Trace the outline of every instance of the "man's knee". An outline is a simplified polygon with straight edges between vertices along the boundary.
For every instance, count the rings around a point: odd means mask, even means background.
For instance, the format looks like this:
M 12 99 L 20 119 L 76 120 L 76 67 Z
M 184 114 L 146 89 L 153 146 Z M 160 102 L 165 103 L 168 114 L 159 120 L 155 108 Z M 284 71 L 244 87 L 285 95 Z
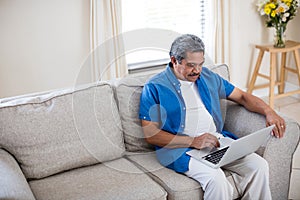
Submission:
M 209 180 L 206 186 L 207 187 L 202 189 L 204 189 L 204 199 L 213 199 L 211 198 L 218 199 L 232 199 L 233 193 L 233 188 L 225 176 L 224 173 L 218 173 L 211 175 Z
M 267 161 L 263 158 L 261 157 L 257 157 L 260 159 L 256 159 L 256 162 L 255 163 L 257 171 L 261 172 L 262 173 L 267 173 L 268 175 L 269 171 L 269 165 Z
M 222 171 L 217 171 L 215 174 L 211 174 L 209 178 L 209 180 L 206 185 L 206 188 L 203 189 L 210 188 L 214 188 L 214 190 L 224 191 L 224 190 L 233 192 L 233 188 L 227 179 L 225 175 Z

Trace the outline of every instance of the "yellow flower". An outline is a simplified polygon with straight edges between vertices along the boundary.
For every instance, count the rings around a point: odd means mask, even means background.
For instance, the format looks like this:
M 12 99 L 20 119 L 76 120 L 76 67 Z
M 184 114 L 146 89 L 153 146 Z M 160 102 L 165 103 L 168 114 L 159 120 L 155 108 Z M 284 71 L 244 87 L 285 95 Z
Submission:
M 267 6 L 265 6 L 264 11 L 268 16 L 271 12 L 271 9 Z
M 271 13 L 271 17 L 275 17 L 276 15 L 276 13 L 274 9 Z
M 292 0 L 283 0 L 281 1 L 289 7 L 291 6 Z
M 276 5 L 273 3 L 269 3 L 269 7 L 272 9 L 276 8 Z

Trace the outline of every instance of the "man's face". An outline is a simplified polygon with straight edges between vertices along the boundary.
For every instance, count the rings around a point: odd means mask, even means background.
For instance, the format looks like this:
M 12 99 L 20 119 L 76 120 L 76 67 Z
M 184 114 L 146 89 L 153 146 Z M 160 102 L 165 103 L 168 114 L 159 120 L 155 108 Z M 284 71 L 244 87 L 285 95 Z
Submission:
M 173 57 L 171 58 L 171 62 L 172 62 L 175 75 L 178 79 L 193 82 L 195 82 L 198 78 L 199 77 L 202 70 L 202 66 L 204 62 L 204 53 L 202 52 L 187 52 L 186 54 L 186 58 L 182 60 L 181 64 L 179 64 L 177 60 Z

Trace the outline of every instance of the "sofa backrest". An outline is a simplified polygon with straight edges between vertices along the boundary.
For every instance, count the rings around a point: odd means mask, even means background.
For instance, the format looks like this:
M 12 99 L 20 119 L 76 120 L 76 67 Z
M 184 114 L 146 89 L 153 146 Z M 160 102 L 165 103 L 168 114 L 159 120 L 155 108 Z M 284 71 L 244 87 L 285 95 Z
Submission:
M 70 169 L 85 166 L 118 158 L 122 156 L 125 150 L 120 118 L 111 85 L 107 83 L 102 83 L 95 85 L 91 85 L 75 90 L 62 90 L 41 95 L 37 94 L 33 96 L 14 99 L 0 104 L 0 147 L 12 154 L 20 164 L 22 170 L 26 178 L 35 179 L 41 178 Z
M 129 76 L 120 80 L 116 85 L 115 92 L 116 90 L 116 96 L 121 120 L 123 129 L 124 139 L 126 150 L 130 152 L 138 152 L 153 151 L 154 147 L 145 141 L 145 138 L 142 130 L 141 123 L 138 116 L 139 114 L 140 97 L 143 87 L 145 83 L 150 77 L 154 75 L 153 73 L 149 75 L 135 77 Z
M 129 76 L 122 79 L 116 84 L 116 96 L 120 115 L 123 128 L 124 138 L 126 150 L 130 152 L 142 152 L 153 151 L 154 147 L 146 142 L 141 126 L 141 122 L 139 119 L 139 114 L 140 96 L 144 85 L 147 80 L 155 74 L 151 74 L 143 76 Z M 207 67 L 213 71 L 218 74 L 225 79 L 229 81 L 229 72 L 226 64 L 216 65 L 211 64 Z M 224 121 L 226 113 L 226 100 L 221 100 L 221 106 L 223 121 Z

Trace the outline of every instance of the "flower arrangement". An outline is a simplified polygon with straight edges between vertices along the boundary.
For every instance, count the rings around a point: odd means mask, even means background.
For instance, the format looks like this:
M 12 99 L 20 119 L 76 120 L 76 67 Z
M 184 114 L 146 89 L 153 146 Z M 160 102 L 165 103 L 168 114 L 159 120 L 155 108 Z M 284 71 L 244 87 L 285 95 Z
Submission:
M 274 27 L 276 30 L 276 34 L 275 41 L 276 39 L 274 46 L 277 47 L 284 47 L 284 41 L 282 38 L 286 28 L 288 22 L 293 19 L 297 12 L 297 9 L 300 5 L 300 1 L 298 0 L 259 0 L 257 5 L 258 7 L 258 11 L 259 11 L 261 15 L 265 15 L 266 17 L 266 26 L 269 27 Z M 277 41 L 278 44 L 276 44 Z

